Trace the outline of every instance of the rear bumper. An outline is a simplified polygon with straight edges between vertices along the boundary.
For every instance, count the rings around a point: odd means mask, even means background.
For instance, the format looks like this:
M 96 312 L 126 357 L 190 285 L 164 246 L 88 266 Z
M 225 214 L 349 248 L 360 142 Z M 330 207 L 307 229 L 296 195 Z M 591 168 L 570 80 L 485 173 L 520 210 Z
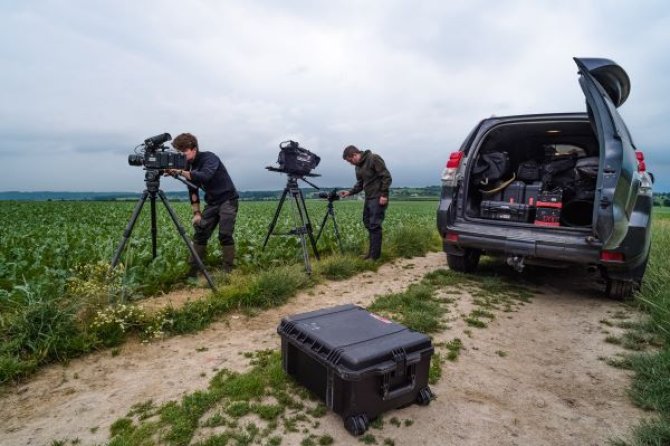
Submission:
M 458 236 L 458 242 L 449 241 L 445 237 L 443 244 L 445 252 L 456 255 L 462 254 L 464 248 L 472 248 L 481 250 L 490 255 L 511 255 L 535 258 L 568 263 L 587 264 L 596 264 L 600 263 L 601 244 L 597 242 L 590 242 L 587 234 L 581 233 L 577 234 L 554 230 L 550 233 L 541 229 L 512 227 L 505 228 L 468 223 L 461 226 L 457 225 L 448 228 L 448 234 Z

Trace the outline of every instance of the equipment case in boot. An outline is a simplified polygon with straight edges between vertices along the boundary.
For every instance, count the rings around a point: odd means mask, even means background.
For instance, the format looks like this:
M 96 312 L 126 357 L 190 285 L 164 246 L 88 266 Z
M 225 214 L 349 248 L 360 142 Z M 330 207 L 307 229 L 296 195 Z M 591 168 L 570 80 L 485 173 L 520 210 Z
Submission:
M 322 400 L 332 410 L 343 418 L 345 427 L 353 436 L 365 433 L 370 421 L 386 411 L 413 403 L 428 405 L 433 396 L 428 386 L 428 374 L 431 357 L 434 351 L 430 338 L 365 310 L 355 305 L 342 305 L 283 318 L 277 330 L 281 337 L 283 369 Z

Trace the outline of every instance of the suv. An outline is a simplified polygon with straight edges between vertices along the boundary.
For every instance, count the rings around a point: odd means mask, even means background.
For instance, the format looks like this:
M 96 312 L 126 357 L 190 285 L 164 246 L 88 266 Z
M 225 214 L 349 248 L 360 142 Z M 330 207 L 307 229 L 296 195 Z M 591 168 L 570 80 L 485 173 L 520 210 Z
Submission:
M 625 71 L 612 60 L 594 58 L 574 58 L 579 70 L 579 82 L 586 99 L 586 113 L 567 113 L 493 117 L 483 120 L 471 131 L 458 151 L 451 154 L 442 175 L 442 188 L 437 221 L 449 267 L 455 271 L 470 272 L 476 269 L 481 254 L 503 256 L 511 266 L 520 271 L 528 264 L 562 267 L 575 263 L 598 268 L 605 280 L 607 295 L 616 298 L 628 298 L 641 282 L 649 255 L 653 176 L 647 172 L 643 153 L 638 151 L 624 122 L 617 110 L 628 98 L 631 83 Z

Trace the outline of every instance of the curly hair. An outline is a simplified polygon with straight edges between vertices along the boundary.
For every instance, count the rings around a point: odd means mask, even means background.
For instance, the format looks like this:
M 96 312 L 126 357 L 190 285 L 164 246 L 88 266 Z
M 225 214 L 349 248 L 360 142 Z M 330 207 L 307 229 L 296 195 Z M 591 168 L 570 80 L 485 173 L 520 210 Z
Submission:
M 174 138 L 172 142 L 172 146 L 178 151 L 182 152 L 190 148 L 198 149 L 198 143 L 197 138 L 193 135 L 189 133 L 183 133 Z

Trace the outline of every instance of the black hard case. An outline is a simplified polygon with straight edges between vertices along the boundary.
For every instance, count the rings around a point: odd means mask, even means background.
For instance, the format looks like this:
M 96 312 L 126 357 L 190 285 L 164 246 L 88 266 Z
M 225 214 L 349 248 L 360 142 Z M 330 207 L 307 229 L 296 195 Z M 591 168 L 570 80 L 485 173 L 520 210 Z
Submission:
M 328 408 L 343 417 L 345 426 L 353 435 L 360 435 L 365 431 L 370 421 L 385 411 L 414 403 L 425 405 L 430 402 L 432 395 L 428 386 L 428 376 L 430 359 L 434 351 L 430 338 L 371 313 L 356 305 L 342 305 L 283 318 L 277 330 L 281 337 L 283 367 L 286 372 L 324 401 Z
M 534 207 L 521 203 L 512 203 L 504 201 L 486 201 L 482 201 L 480 205 L 480 217 L 488 219 L 504 220 L 516 222 L 528 222 L 532 221 L 534 214 Z

